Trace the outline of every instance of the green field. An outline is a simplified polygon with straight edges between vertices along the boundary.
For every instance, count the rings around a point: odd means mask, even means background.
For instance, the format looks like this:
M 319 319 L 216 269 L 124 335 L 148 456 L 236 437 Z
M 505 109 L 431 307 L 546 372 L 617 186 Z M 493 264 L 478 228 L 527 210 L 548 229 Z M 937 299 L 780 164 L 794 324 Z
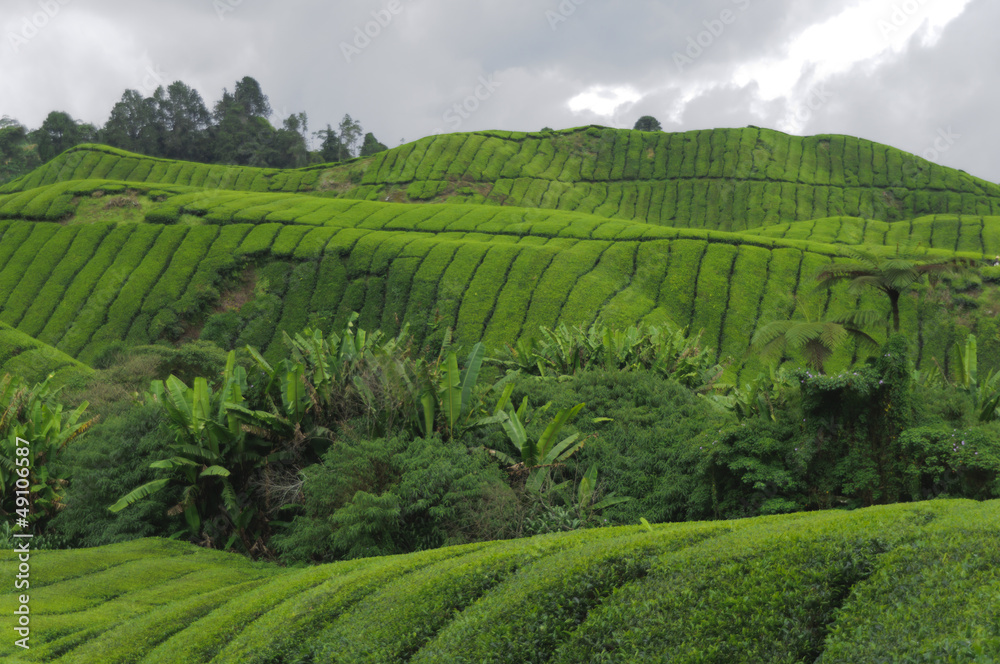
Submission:
M 93 549 L 36 552 L 31 555 L 30 651 L 22 651 L 7 637 L 0 645 L 5 662 L 141 663 L 412 662 L 532 662 L 869 662 L 874 652 L 884 661 L 991 661 L 1000 655 L 1000 593 L 999 502 L 945 501 L 728 521 L 604 528 L 329 564 L 305 569 L 282 568 L 182 543 L 149 539 Z M 17 592 L 5 590 L 2 601 L 12 611 L 18 604 Z M 4 569 L 13 574 L 14 554 L 3 552 Z M 912 659 L 917 643 L 924 659 Z

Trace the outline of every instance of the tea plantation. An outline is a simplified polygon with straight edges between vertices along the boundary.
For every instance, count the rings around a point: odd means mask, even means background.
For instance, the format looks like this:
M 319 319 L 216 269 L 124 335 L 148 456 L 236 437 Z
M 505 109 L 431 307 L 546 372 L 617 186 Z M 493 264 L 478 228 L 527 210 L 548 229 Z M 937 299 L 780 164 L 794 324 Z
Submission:
M 94 549 L 39 552 L 32 556 L 31 608 L 32 648 L 24 653 L 5 638 L 0 653 L 6 662 L 141 663 L 400 662 L 820 662 L 993 662 L 1000 654 L 997 617 L 1000 612 L 1000 502 L 947 501 L 728 521 L 596 529 L 329 564 L 305 569 L 280 568 L 177 542 L 148 539 Z M 15 592 L 6 590 L 3 605 L 15 606 Z
M 0 189 L 0 372 L 65 389 L 82 420 L 63 430 L 42 392 L 3 383 L 2 443 L 27 402 L 50 415 L 53 457 L 94 423 L 82 417 L 89 382 L 121 382 L 95 393 L 110 421 L 69 470 L 36 480 L 51 489 L 45 514 L 57 521 L 66 494 L 105 547 L 32 551 L 30 651 L 0 640 L 0 660 L 12 662 L 477 662 L 893 662 L 1000 662 L 1000 501 L 1000 449 L 995 444 L 1000 397 L 1000 186 L 870 141 L 839 135 L 798 137 L 755 127 L 670 133 L 590 127 L 532 133 L 489 131 L 432 136 L 366 157 L 289 171 L 155 159 L 100 145 L 79 145 Z M 886 291 L 816 288 L 822 270 L 856 261 L 859 248 L 890 260 L 902 247 L 969 268 L 908 283 L 897 303 L 909 361 L 844 342 L 825 363 L 830 375 L 779 373 L 750 348 L 767 324 L 807 316 L 814 327 L 865 308 L 877 311 L 866 328 L 878 344 L 889 340 L 893 322 Z M 670 382 L 652 372 L 616 386 L 613 366 L 603 378 L 513 379 L 490 394 L 474 385 L 483 357 L 533 370 L 530 351 L 548 328 L 600 325 L 688 331 L 680 359 L 696 358 L 718 374 Z M 616 490 L 633 490 L 635 516 L 660 497 L 676 501 L 666 518 L 721 520 L 594 528 L 501 540 L 566 525 L 548 502 L 547 523 L 446 547 L 437 523 L 488 504 L 478 536 L 508 507 L 537 520 L 522 471 L 558 466 L 577 450 L 618 471 Z M 359 485 L 335 488 L 374 501 L 361 507 L 338 495 L 309 523 L 328 549 L 334 514 L 373 542 L 400 526 L 379 504 L 409 471 L 423 490 L 451 471 L 450 460 L 480 483 L 445 507 L 428 498 L 419 538 L 370 550 L 411 553 L 288 568 L 194 545 L 229 549 L 233 541 L 274 560 L 291 495 L 304 524 L 311 468 L 330 486 L 357 471 Z M 584 406 L 574 389 L 588 390 L 616 413 L 584 410 L 567 457 L 529 456 L 528 437 L 549 438 Z M 107 506 L 145 482 L 174 492 L 137 516 L 138 505 L 113 522 Z M 563 476 L 589 525 L 597 525 L 580 467 Z M 301 529 L 283 541 L 300 559 L 323 560 Z M 372 425 L 384 412 L 424 425 L 406 434 Z M 345 458 L 332 461 L 308 450 L 317 441 L 340 444 Z M 498 469 L 503 432 L 524 456 Z M 157 537 L 185 519 L 196 535 L 183 542 Z M 150 377 L 168 363 L 185 377 L 150 387 Z M 162 406 L 172 399 L 176 441 L 166 441 Z M 203 522 L 193 503 L 200 494 L 215 499 Z M 205 524 L 213 517 L 228 539 L 213 541 Z M 934 501 L 800 512 L 933 497 Z M 21 593 L 6 586 L 2 605 L 14 608 Z M 922 406 L 941 421 L 906 420 Z M 12 577 L 17 558 L 3 550 L 3 570 Z M 270 447 L 283 436 L 296 441 L 291 452 Z M 787 368 L 802 362 L 788 351 L 777 358 Z M 527 405 L 529 393 L 560 406 Z M 608 331 L 604 348 L 629 341 Z M 15 465 L 4 463 L 0 475 L 13 482 Z M 62 520 L 64 536 L 85 538 Z M 406 331 L 414 346 L 392 345 Z
M 394 333 L 408 323 L 415 338 L 435 346 L 449 327 L 459 342 L 497 348 L 560 322 L 587 326 L 599 319 L 611 325 L 670 321 L 702 335 L 733 379 L 747 369 L 745 351 L 760 324 L 793 314 L 796 299 L 813 298 L 813 277 L 822 267 L 844 259 L 849 246 L 919 244 L 936 255 L 981 258 L 1000 254 L 999 187 L 892 150 L 845 137 L 799 138 L 753 128 L 676 135 L 584 128 L 535 136 L 490 132 L 429 138 L 347 164 L 293 172 L 172 162 L 98 146 L 78 146 L 27 176 L 0 189 L 0 274 L 0 319 L 83 362 L 93 362 L 113 342 L 139 344 L 200 334 L 226 348 L 252 343 L 273 359 L 281 352 L 280 333 L 309 325 L 336 330 L 351 311 L 361 312 L 360 326 Z M 979 317 L 996 315 L 996 297 L 978 281 L 960 285 L 968 314 L 958 321 L 941 322 L 940 306 L 910 297 L 903 302 L 906 329 L 920 339 L 918 363 L 950 364 L 952 347 L 969 331 L 982 333 Z M 568 174 L 635 189 L 612 208 L 569 193 L 558 197 L 462 196 L 455 187 L 466 180 L 502 190 L 505 172 L 536 184 L 591 188 Z M 696 186 L 712 195 L 664 213 L 663 202 L 679 200 L 671 188 Z M 256 295 L 242 307 L 212 308 L 222 293 L 244 286 Z M 818 314 L 834 316 L 859 305 L 851 298 L 818 297 Z M 393 186 L 422 191 L 446 175 L 434 197 L 396 195 Z M 620 169 L 599 166 L 612 157 L 626 160 Z M 833 362 L 841 367 L 853 357 L 845 350 Z M 752 193 L 774 187 L 775 200 Z M 360 177 L 362 184 L 346 190 L 340 185 Z

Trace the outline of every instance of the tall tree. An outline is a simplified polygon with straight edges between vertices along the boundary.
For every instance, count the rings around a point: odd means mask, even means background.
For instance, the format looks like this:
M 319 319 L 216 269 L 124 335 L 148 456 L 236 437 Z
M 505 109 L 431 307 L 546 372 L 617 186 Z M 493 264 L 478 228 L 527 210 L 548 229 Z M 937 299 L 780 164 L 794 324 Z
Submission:
M 369 156 L 388 149 L 387 146 L 379 142 L 371 132 L 365 134 L 364 141 L 361 148 L 359 157 Z
M 350 114 L 345 114 L 339 126 L 339 134 L 342 151 L 337 160 L 349 159 L 357 155 L 356 148 L 363 134 L 363 130 L 360 123 L 351 118 Z
M 856 295 L 867 288 L 883 292 L 889 299 L 892 314 L 894 331 L 898 332 L 900 327 L 899 298 L 903 292 L 925 276 L 950 272 L 971 265 L 971 260 L 956 258 L 930 260 L 912 248 L 903 248 L 897 245 L 895 254 L 886 256 L 862 248 L 853 248 L 849 250 L 856 262 L 847 264 L 834 264 L 817 274 L 820 287 L 830 287 L 839 282 L 849 281 L 849 292 Z
M 247 115 L 252 116 L 266 118 L 270 117 L 272 112 L 268 97 L 264 95 L 260 85 L 254 78 L 247 76 L 236 83 L 234 95 L 234 100 L 242 106 Z
M 643 116 L 638 119 L 634 126 L 634 130 L 651 131 L 663 131 L 660 122 L 652 116 Z
M 37 142 L 39 156 L 44 161 L 48 161 L 68 149 L 76 145 L 94 140 L 96 131 L 91 124 L 75 122 L 67 113 L 60 111 L 52 111 L 48 115 L 40 128 L 31 133 L 31 139 Z
M 307 118 L 305 113 L 297 113 L 284 120 L 282 128 L 276 131 L 273 137 L 273 145 L 275 162 L 271 165 L 282 168 L 295 168 L 304 166 L 309 163 L 309 156 L 305 136 L 307 129 Z
M 271 111 L 267 98 L 262 92 L 258 83 L 249 76 L 237 82 L 236 92 L 231 93 L 224 89 L 222 98 L 215 105 L 213 115 L 217 124 L 212 128 L 213 158 L 218 163 L 257 166 L 268 166 L 273 162 L 273 135 L 275 131 L 267 119 Z
M 316 136 L 321 140 L 320 153 L 321 160 L 324 162 L 331 162 L 340 160 L 343 149 L 337 132 L 333 130 L 331 126 L 327 124 L 326 129 L 316 132 Z
M 211 121 L 211 116 L 198 92 L 181 81 L 175 81 L 164 91 L 161 86 L 154 94 L 158 115 L 163 125 L 163 151 L 168 158 L 204 161 L 210 157 L 207 141 L 207 130 Z
M 105 143 L 122 149 L 153 156 L 163 156 L 161 144 L 164 129 L 157 116 L 157 109 L 153 98 L 144 98 L 137 90 L 127 89 L 123 94 L 121 100 L 115 104 L 108 119 L 100 133 L 100 140 Z
M 29 172 L 41 163 L 36 146 L 29 142 L 27 129 L 17 121 L 7 116 L 3 116 L 0 120 L 0 184 L 16 178 Z

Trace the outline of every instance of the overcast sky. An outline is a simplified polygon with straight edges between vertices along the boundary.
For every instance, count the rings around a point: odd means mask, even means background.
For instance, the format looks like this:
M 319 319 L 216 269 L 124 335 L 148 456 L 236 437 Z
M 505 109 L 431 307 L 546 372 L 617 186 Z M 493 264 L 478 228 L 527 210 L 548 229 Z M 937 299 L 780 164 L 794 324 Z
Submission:
M 336 123 L 348 112 L 390 147 L 434 133 L 488 129 L 534 130 L 596 124 L 630 129 L 640 115 L 655 115 L 667 131 L 757 125 L 796 134 L 841 133 L 883 142 L 996 182 L 1000 179 L 1000 134 L 997 130 L 1000 3 L 995 0 L 868 0 L 864 1 L 718 0 L 697 3 L 674 0 L 354 0 L 350 2 L 233 0 L 174 0 L 156 3 L 114 0 L 4 0 L 0 12 L 0 111 L 35 129 L 52 109 L 101 126 L 127 87 L 150 95 L 157 85 L 181 80 L 198 90 L 209 107 L 242 76 L 254 76 L 270 98 L 277 127 L 288 114 L 306 111 L 312 131 Z

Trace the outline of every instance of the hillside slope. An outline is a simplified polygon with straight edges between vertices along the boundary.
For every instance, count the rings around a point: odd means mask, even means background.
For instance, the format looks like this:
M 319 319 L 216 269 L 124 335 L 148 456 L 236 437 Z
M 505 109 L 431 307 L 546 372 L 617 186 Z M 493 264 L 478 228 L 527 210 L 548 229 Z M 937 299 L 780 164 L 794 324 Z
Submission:
M 146 663 L 408 662 L 717 662 L 721 664 L 787 662 L 871 662 L 873 652 L 885 661 L 912 662 L 935 661 L 989 662 L 1000 655 L 1000 547 L 1000 502 L 944 501 L 767 517 L 737 521 L 606 528 L 441 549 L 408 555 L 348 561 L 304 569 L 283 569 L 169 540 L 141 540 L 96 549 L 33 552 L 31 559 L 31 650 L 23 651 L 6 638 L 0 645 L 3 661 L 89 664 Z M 0 553 L 4 568 L 13 575 L 14 553 Z M 6 606 L 18 606 L 14 590 L 3 592 Z
M 891 222 L 930 214 L 1000 215 L 1000 186 L 885 145 L 842 135 L 799 137 L 760 128 L 702 130 L 679 133 L 628 131 L 593 126 L 546 133 L 488 131 L 427 137 L 363 159 L 290 171 L 205 165 L 150 158 L 102 146 L 77 146 L 29 175 L 0 188 L 1 194 L 72 179 L 106 179 L 261 192 L 296 192 L 394 202 L 450 201 L 564 210 L 664 225 L 738 231 L 766 225 L 835 216 L 853 216 Z
M 732 356 L 735 371 L 745 366 L 745 352 L 758 325 L 793 314 L 795 295 L 813 298 L 812 275 L 844 255 L 842 244 L 657 226 L 561 212 L 464 205 L 415 205 L 315 199 L 299 195 L 188 192 L 132 194 L 147 218 L 171 222 L 188 215 L 200 224 L 120 223 L 72 218 L 70 225 L 23 221 L 0 221 L 0 320 L 87 363 L 115 341 L 139 344 L 189 335 L 193 328 L 226 349 L 251 344 L 273 358 L 282 354 L 281 331 L 293 333 L 308 325 L 338 330 L 353 310 L 361 313 L 360 326 L 395 333 L 407 322 L 416 341 L 436 346 L 450 327 L 461 344 L 483 341 L 493 349 L 559 323 L 589 325 L 599 319 L 613 325 L 672 322 L 698 332 L 720 360 Z M 964 247 L 1000 251 L 1000 218 L 956 223 L 954 219 L 895 225 L 883 240 L 894 243 L 932 228 L 950 248 L 960 236 Z M 950 338 L 941 326 L 939 308 L 904 300 L 905 330 L 919 338 L 918 360 L 933 356 L 947 366 Z M 81 181 L 53 187 L 89 203 L 108 199 L 112 182 Z M 841 313 L 858 304 L 840 288 L 838 298 L 820 295 L 819 310 Z M 251 288 L 257 295 L 244 304 L 217 305 L 228 290 Z M 846 349 L 833 362 L 845 365 L 852 357 Z
M 731 358 L 728 380 L 760 366 L 747 352 L 754 331 L 769 321 L 794 315 L 796 299 L 810 300 L 816 315 L 843 313 L 858 306 L 885 307 L 878 297 L 813 292 L 814 274 L 862 242 L 888 249 L 917 241 L 938 257 L 964 256 L 979 262 L 1000 254 L 1000 217 L 969 213 L 999 211 L 1000 188 L 954 170 L 924 164 L 896 150 L 842 137 L 798 138 L 755 128 L 667 134 L 590 128 L 534 135 L 486 132 L 429 138 L 364 159 L 294 171 L 215 166 L 151 159 L 101 146 L 79 146 L 0 190 L 0 269 L 0 320 L 88 364 L 115 345 L 202 337 L 230 349 L 252 344 L 274 359 L 284 352 L 280 334 L 309 326 L 338 330 L 353 310 L 361 313 L 360 326 L 394 333 L 408 324 L 417 342 L 435 349 L 450 327 L 461 345 L 484 341 L 491 351 L 537 333 L 539 326 L 673 322 L 697 334 L 721 362 Z M 947 297 L 918 290 L 902 301 L 904 328 L 916 341 L 918 367 L 934 362 L 948 370 L 954 345 L 970 331 L 979 335 L 982 367 L 999 367 L 997 270 L 984 268 L 982 275 L 963 280 Z M 492 194 L 507 179 L 560 187 L 595 186 L 597 175 L 618 187 L 652 187 L 648 204 L 606 208 L 560 194 L 557 206 L 529 197 L 498 199 Z M 765 215 L 753 221 L 729 208 L 700 203 L 669 219 L 651 212 L 652 201 L 672 187 L 718 186 L 750 187 L 745 209 Z M 814 205 L 821 189 L 829 202 L 837 186 L 842 194 L 853 188 L 880 201 L 910 201 L 875 214 L 811 218 L 831 205 Z M 895 220 L 908 207 L 911 212 L 935 207 L 959 212 Z M 482 196 L 461 193 L 463 179 L 493 187 Z M 844 348 L 829 365 L 834 370 L 852 361 L 854 351 Z M 581 168 L 590 181 L 568 177 Z M 854 160 L 854 150 L 871 160 Z

